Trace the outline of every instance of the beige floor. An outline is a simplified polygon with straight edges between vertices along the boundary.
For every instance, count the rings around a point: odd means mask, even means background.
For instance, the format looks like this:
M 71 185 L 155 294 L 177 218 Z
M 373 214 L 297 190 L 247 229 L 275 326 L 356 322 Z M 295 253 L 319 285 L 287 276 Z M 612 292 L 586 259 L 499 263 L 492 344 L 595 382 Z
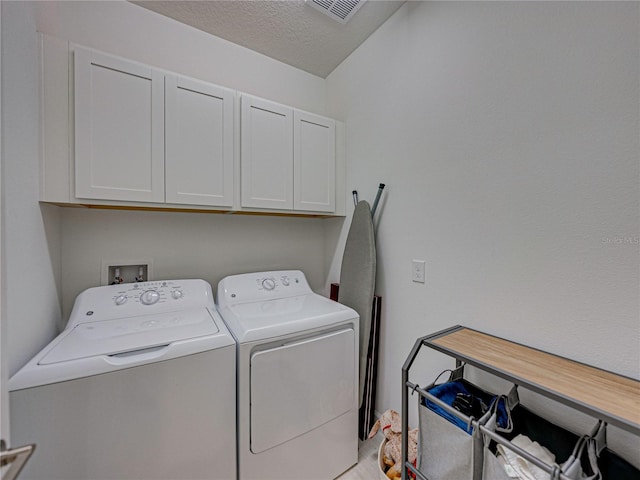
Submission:
M 353 467 L 337 478 L 336 480 L 376 480 L 380 479 L 379 472 L 377 465 L 377 453 L 382 437 L 379 435 L 372 439 L 359 443 L 359 457 L 358 464 Z

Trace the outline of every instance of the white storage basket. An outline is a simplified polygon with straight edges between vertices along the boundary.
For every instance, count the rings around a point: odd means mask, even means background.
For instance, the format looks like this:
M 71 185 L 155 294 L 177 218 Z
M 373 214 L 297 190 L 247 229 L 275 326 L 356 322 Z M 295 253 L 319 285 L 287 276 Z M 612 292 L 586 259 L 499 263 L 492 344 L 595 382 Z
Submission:
M 381 443 L 378 450 L 378 464 L 379 476 L 380 480 L 388 480 L 388 478 L 385 473 L 385 469 L 386 465 L 385 465 L 383 460 L 384 452 L 384 448 L 387 442 L 387 439 L 384 439 Z
M 420 402 L 419 412 L 418 470 L 424 474 L 429 480 L 481 480 L 482 474 L 483 446 L 483 438 L 479 431 L 471 426 L 472 419 L 447 405 L 446 411 L 452 416 L 460 420 L 469 427 L 465 430 Z M 475 395 L 491 398 L 493 395 L 483 391 L 469 382 L 460 379 L 466 389 Z M 438 405 L 439 399 L 429 394 L 424 397 L 428 401 Z M 489 411 L 480 419 L 475 419 L 482 423 L 489 417 Z

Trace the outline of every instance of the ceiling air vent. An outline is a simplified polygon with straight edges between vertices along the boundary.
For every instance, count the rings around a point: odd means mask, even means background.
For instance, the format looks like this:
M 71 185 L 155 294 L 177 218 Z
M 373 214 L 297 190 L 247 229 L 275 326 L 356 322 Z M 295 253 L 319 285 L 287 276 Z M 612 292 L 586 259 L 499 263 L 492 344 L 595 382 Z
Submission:
M 362 5 L 367 0 L 306 0 L 307 4 L 322 12 L 326 15 L 343 24 L 346 24 Z

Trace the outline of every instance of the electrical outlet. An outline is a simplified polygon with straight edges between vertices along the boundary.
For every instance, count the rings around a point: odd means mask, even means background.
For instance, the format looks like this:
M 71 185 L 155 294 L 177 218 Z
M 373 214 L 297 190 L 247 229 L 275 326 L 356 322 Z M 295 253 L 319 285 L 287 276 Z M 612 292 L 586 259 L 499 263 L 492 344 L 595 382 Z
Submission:
M 425 283 L 425 260 L 412 260 L 412 281 L 419 283 Z
M 144 281 L 148 281 L 153 279 L 153 264 L 150 258 L 145 260 L 102 260 L 101 277 L 101 285 L 109 285 L 117 283 L 130 283 Z

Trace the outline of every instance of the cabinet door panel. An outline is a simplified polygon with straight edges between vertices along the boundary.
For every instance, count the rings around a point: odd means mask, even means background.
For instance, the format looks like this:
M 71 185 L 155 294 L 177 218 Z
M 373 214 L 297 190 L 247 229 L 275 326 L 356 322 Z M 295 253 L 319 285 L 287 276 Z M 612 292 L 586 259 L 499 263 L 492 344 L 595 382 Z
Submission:
M 247 207 L 286 209 L 293 209 L 293 137 L 292 110 L 281 105 L 248 96 L 242 96 L 241 141 L 241 190 L 242 206 Z
M 333 212 L 335 208 L 335 124 L 333 120 L 303 112 L 295 111 L 294 119 L 294 209 L 327 212 Z
M 167 203 L 220 206 L 232 207 L 233 203 L 233 112 L 234 92 L 217 86 L 181 77 L 167 76 L 165 80 L 166 84 L 166 197 Z
M 161 72 L 145 66 L 88 50 L 77 48 L 75 52 L 75 147 L 76 197 L 81 198 L 159 202 L 164 202 L 164 106 L 163 77 Z

